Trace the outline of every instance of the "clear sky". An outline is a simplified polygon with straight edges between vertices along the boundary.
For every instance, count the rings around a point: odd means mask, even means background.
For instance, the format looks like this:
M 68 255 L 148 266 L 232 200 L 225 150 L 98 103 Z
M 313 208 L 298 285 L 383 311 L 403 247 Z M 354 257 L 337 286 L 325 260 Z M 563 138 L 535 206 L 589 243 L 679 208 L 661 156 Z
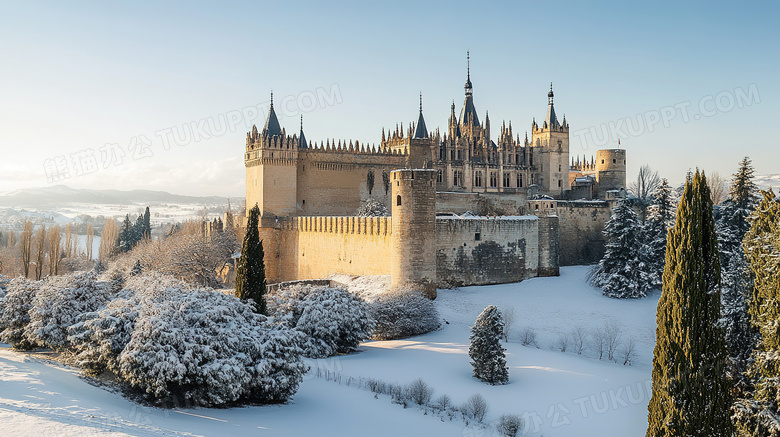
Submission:
M 758 174 L 780 173 L 780 5 L 776 2 L 553 2 L 403 2 L 197 2 L 44 2 L 6 2 L 0 22 L 0 191 L 58 184 L 81 188 L 158 189 L 182 194 L 243 196 L 245 134 L 255 122 L 262 128 L 271 89 L 283 128 L 297 132 L 301 113 L 307 139 L 317 141 L 333 138 L 379 143 L 382 128 L 416 120 L 419 95 L 422 91 L 427 128 L 445 128 L 452 101 L 462 106 L 466 50 L 470 50 L 475 104 L 482 117 L 489 111 L 494 141 L 503 120 L 522 136 L 533 120 L 545 117 L 548 86 L 554 82 L 556 112 L 571 124 L 571 153 L 592 156 L 597 149 L 620 145 L 628 150 L 629 180 L 646 163 L 677 184 L 689 169 L 698 167 L 730 176 L 742 156 L 752 157 Z

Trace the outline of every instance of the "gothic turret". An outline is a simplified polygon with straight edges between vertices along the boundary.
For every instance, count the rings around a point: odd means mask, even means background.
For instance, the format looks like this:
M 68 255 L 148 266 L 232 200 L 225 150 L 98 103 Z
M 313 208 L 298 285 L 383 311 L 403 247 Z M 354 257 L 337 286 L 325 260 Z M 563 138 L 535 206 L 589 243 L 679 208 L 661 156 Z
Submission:
M 308 148 L 308 144 L 303 130 L 303 116 L 301 113 L 300 131 L 298 139 L 298 147 L 301 148 Z
M 428 138 L 428 133 L 423 116 L 422 109 L 422 94 L 420 94 L 420 104 L 418 122 L 417 120 L 416 129 L 413 138 L 417 139 Z
M 465 96 L 464 104 L 462 108 L 459 120 L 460 126 L 472 126 L 479 127 L 480 125 L 478 116 L 473 101 L 473 90 L 472 83 L 470 80 L 470 57 L 467 51 L 467 80 L 464 86 Z
M 273 92 L 271 92 L 269 113 L 262 132 L 262 136 L 265 138 L 268 138 L 282 134 L 282 130 L 280 126 L 279 122 L 274 110 L 273 101 Z
M 554 96 L 552 84 L 551 82 L 550 90 L 548 93 L 548 108 L 546 118 L 543 126 L 551 130 L 556 130 L 560 128 L 560 124 L 559 124 L 555 113 L 553 101 Z

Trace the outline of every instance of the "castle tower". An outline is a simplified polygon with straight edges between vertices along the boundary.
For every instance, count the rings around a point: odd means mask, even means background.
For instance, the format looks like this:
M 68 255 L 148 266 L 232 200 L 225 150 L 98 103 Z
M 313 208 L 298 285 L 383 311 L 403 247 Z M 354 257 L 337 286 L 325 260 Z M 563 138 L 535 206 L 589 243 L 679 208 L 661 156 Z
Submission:
M 269 111 L 263 130 L 259 133 L 255 125 L 247 137 L 245 156 L 246 178 L 246 206 L 247 216 L 250 209 L 257 203 L 263 216 L 291 216 L 296 215 L 297 209 L 296 200 L 298 148 L 306 145 L 302 127 L 300 132 L 303 142 L 299 141 L 297 136 L 287 136 L 285 130 L 281 128 L 273 106 L 273 92 L 271 98 Z
M 392 232 L 391 267 L 392 287 L 395 288 L 410 283 L 421 285 L 428 296 L 432 299 L 436 297 L 436 258 L 435 221 L 436 205 L 435 196 L 436 170 L 404 169 L 392 171 L 390 178 L 392 186 Z
M 537 168 L 535 172 L 535 183 L 540 185 L 543 191 L 554 196 L 560 196 L 564 191 L 569 189 L 569 127 L 564 116 L 562 124 L 558 121 L 553 102 L 554 96 L 552 84 L 548 93 L 548 105 L 546 117 L 540 127 L 534 121 L 532 125 L 532 135 L 531 144 L 534 148 L 534 162 Z
M 595 168 L 598 191 L 598 197 L 605 200 L 607 191 L 625 189 L 626 185 L 626 149 L 606 149 L 597 151 Z

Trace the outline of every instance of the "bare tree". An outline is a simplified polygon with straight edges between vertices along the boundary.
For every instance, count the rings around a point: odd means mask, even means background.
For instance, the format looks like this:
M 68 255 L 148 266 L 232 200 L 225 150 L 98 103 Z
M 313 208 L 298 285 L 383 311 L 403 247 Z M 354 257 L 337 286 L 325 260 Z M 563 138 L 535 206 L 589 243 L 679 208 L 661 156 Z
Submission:
M 708 175 L 707 179 L 707 183 L 710 189 L 711 198 L 714 205 L 718 205 L 724 201 L 727 198 L 729 182 L 725 179 L 717 172 L 713 172 Z
M 35 242 L 35 279 L 39 281 L 42 277 L 45 260 L 46 250 L 47 249 L 46 242 L 46 228 L 44 224 L 41 224 L 41 228 L 37 231 L 34 238 Z
M 635 351 L 635 342 L 633 338 L 634 337 L 630 337 L 627 342 L 623 344 L 619 351 L 619 355 L 623 361 L 623 365 L 630 365 L 634 355 Z
M 565 352 L 568 348 L 569 344 L 569 338 L 568 334 L 564 333 L 559 335 L 558 339 L 556 341 L 555 345 L 561 352 Z
M 515 321 L 515 315 L 514 308 L 506 308 L 501 311 L 502 318 L 504 322 L 503 331 L 503 335 L 505 342 L 508 342 L 508 337 L 511 331 L 512 326 Z
M 600 328 L 596 328 L 591 331 L 591 344 L 593 348 L 599 355 L 599 360 L 603 359 L 603 356 L 606 344 L 605 335 L 604 330 Z
M 652 193 L 657 189 L 661 182 L 658 172 L 651 169 L 649 165 L 645 164 L 640 168 L 635 182 L 631 182 L 628 186 L 628 191 L 636 197 L 644 202 L 649 203 Z
M 9 248 L 13 248 L 16 246 L 17 242 L 16 233 L 13 231 L 9 231 L 7 237 L 6 246 Z
M 536 345 L 538 346 L 536 342 L 536 332 L 531 328 L 527 326 L 520 334 L 520 341 L 523 346 Z
M 660 185 L 661 179 L 658 174 L 658 172 L 653 170 L 646 164 L 641 167 L 637 176 L 637 180 L 628 185 L 628 191 L 637 198 L 636 206 L 640 209 L 642 222 L 644 222 L 646 218 L 648 206 L 652 203 L 652 195 Z
M 65 257 L 69 258 L 73 256 L 73 242 L 71 230 L 73 224 L 69 223 L 65 226 L 64 233 L 64 240 L 63 249 Z
M 618 322 L 610 321 L 605 324 L 604 329 L 605 338 L 606 346 L 607 351 L 609 360 L 613 360 L 616 351 L 621 342 L 622 336 L 622 328 Z
M 116 221 L 113 219 L 107 219 L 101 233 L 101 239 L 99 247 L 99 260 L 104 263 L 116 254 L 117 250 L 118 234 L 118 227 Z
M 31 260 L 32 250 L 32 244 L 33 224 L 28 218 L 23 224 L 23 229 L 20 235 L 20 255 L 22 266 L 22 272 L 25 278 L 29 277 L 29 268 Z
M 49 230 L 49 276 L 59 275 L 59 267 L 61 256 L 60 244 L 61 240 L 60 229 L 58 225 L 56 225 Z
M 578 355 L 582 354 L 585 344 L 587 340 L 587 333 L 584 327 L 579 325 L 573 329 L 570 335 L 573 342 L 573 345 Z
M 87 226 L 86 232 L 87 232 L 85 241 L 86 255 L 87 260 L 92 260 L 93 256 L 94 229 L 92 223 Z

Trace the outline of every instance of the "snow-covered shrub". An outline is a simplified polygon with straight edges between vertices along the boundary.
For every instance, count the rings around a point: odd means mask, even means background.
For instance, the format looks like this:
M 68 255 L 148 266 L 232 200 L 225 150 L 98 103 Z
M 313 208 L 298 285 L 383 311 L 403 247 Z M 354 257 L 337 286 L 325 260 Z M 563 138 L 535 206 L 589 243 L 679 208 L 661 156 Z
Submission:
M 477 318 L 471 329 L 470 336 L 469 356 L 472 362 L 474 376 L 483 381 L 493 385 L 507 384 L 509 379 L 508 368 L 506 364 L 505 351 L 500 342 L 503 334 L 503 321 L 497 307 L 491 305 L 486 308 Z
M 152 304 L 143 306 L 135 321 L 135 326 L 129 342 L 119 356 L 120 378 L 158 402 L 172 401 L 205 406 L 220 405 L 240 400 L 266 403 L 284 401 L 294 394 L 303 378 L 306 368 L 301 358 L 301 333 L 254 312 L 251 306 L 234 297 L 207 289 L 197 289 L 182 293 L 170 293 L 171 290 L 161 290 L 171 297 L 159 300 Z
M 433 302 L 418 291 L 407 289 L 402 289 L 384 295 L 378 296 L 376 300 L 370 303 L 371 313 L 376 324 L 372 337 L 378 340 L 387 340 L 403 338 L 430 332 L 437 329 L 440 325 L 439 314 Z
M 521 331 L 520 336 L 520 341 L 523 346 L 536 345 L 538 346 L 536 342 L 536 331 L 529 327 L 527 327 Z
M 411 399 L 415 404 L 420 405 L 426 405 L 430 403 L 433 392 L 433 388 L 428 385 L 422 378 L 418 378 L 411 383 L 407 386 L 407 391 Z
M 391 216 L 386 205 L 373 198 L 368 198 L 361 204 L 356 213 L 357 216 L 363 217 Z
M 270 306 L 280 318 L 284 317 L 287 323 L 305 335 L 303 346 L 305 356 L 311 358 L 321 358 L 352 351 L 363 341 L 369 338 L 374 325 L 365 301 L 353 294 L 341 289 L 319 286 L 302 286 L 298 285 L 281 290 L 272 296 Z
M 95 272 L 85 272 L 62 276 L 48 277 L 39 284 L 40 288 L 36 294 L 29 312 L 29 324 L 25 326 L 24 335 L 30 344 L 42 347 L 50 347 L 56 349 L 62 349 L 68 346 L 67 338 L 68 328 L 77 323 L 83 314 L 95 311 L 104 305 L 110 297 L 110 284 L 98 280 Z
M 77 355 L 78 365 L 85 369 L 88 373 L 98 374 L 107 369 L 115 373 L 119 373 L 118 357 L 130 340 L 140 308 L 139 301 L 134 296 L 114 298 L 103 308 L 96 312 L 92 312 L 82 315 L 81 321 L 70 327 L 68 339 Z
M 11 344 L 15 349 L 30 349 L 34 347 L 24 336 L 25 327 L 30 323 L 29 311 L 36 294 L 39 288 L 39 282 L 29 280 L 22 277 L 18 277 L 11 280 L 6 287 L 6 292 L 2 306 L 0 306 L 0 342 Z
M 443 411 L 445 411 L 452 407 L 452 401 L 449 395 L 445 394 L 443 394 L 436 399 L 435 403 L 436 407 Z
M 478 422 L 482 422 L 488 410 L 488 406 L 484 397 L 480 394 L 474 394 L 467 400 L 461 408 L 461 410 L 465 417 L 474 420 Z
M 508 437 L 513 437 L 517 436 L 520 430 L 523 429 L 524 422 L 521 416 L 515 415 L 503 415 L 499 417 L 499 421 L 496 427 L 500 435 Z

